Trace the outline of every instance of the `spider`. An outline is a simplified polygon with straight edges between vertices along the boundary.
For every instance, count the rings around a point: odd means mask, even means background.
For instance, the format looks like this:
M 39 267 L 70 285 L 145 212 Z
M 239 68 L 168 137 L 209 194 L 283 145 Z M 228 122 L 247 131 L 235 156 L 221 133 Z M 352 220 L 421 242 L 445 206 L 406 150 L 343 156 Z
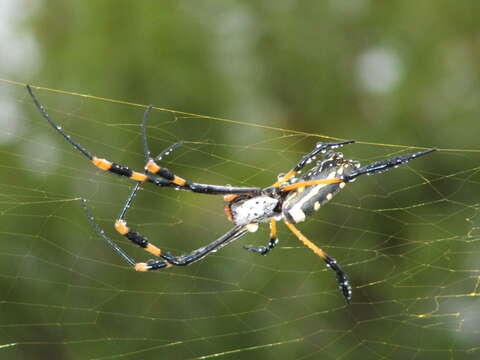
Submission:
M 200 260 L 249 232 L 256 232 L 259 223 L 270 223 L 270 239 L 267 245 L 256 247 L 249 245 L 243 246 L 246 250 L 265 256 L 278 244 L 277 229 L 277 221 L 282 220 L 292 233 L 306 246 L 322 259 L 335 272 L 340 291 L 348 304 L 352 300 L 352 290 L 347 276 L 335 259 L 330 256 L 299 231 L 295 224 L 302 222 L 320 208 L 349 183 L 354 181 L 361 175 L 373 175 L 399 166 L 436 150 L 432 149 L 390 158 L 361 167 L 358 161 L 343 158 L 343 154 L 334 150 L 340 147 L 355 142 L 351 140 L 338 142 L 319 143 L 288 172 L 280 175 L 272 185 L 264 188 L 223 186 L 191 182 L 178 176 L 171 171 L 156 164 L 165 156 L 183 143 L 176 143 L 161 152 L 156 158 L 152 158 L 147 142 L 146 124 L 152 105 L 148 106 L 144 114 L 142 124 L 142 134 L 146 164 L 143 172 L 137 172 L 126 166 L 95 156 L 74 140 L 53 121 L 32 91 L 31 87 L 27 85 L 28 91 L 43 118 L 76 149 L 86 157 L 99 169 L 132 179 L 137 182 L 129 196 L 114 226 L 118 233 L 159 259 L 146 262 L 137 262 L 123 251 L 116 243 L 106 236 L 104 232 L 96 223 L 87 205 L 86 200 L 82 199 L 82 204 L 88 219 L 96 231 L 125 261 L 137 271 L 152 271 L 174 266 L 185 266 Z M 203 194 L 224 195 L 226 216 L 234 225 L 228 232 L 212 242 L 189 253 L 176 256 L 153 245 L 145 236 L 129 227 L 125 219 L 127 211 L 131 206 L 142 183 L 149 183 L 161 187 L 169 187 Z M 302 169 L 311 164 L 317 157 L 322 157 L 307 172 L 301 175 Z

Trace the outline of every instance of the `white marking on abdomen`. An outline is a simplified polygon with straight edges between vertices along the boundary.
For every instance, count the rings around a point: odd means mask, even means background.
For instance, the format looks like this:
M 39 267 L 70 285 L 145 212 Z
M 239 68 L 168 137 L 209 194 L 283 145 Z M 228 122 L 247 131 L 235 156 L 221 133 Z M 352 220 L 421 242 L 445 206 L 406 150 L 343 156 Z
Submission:
M 329 184 L 320 184 L 314 186 L 312 190 L 301 200 L 298 202 L 288 211 L 290 215 L 296 223 L 304 221 L 306 217 L 302 209 L 302 206 L 311 199 L 317 195 L 320 190 Z M 326 179 L 330 179 L 335 178 L 336 172 L 335 170 L 328 175 Z
M 301 222 L 305 220 L 306 216 L 301 207 L 298 207 L 294 206 L 293 208 L 288 211 L 290 215 L 296 223 Z

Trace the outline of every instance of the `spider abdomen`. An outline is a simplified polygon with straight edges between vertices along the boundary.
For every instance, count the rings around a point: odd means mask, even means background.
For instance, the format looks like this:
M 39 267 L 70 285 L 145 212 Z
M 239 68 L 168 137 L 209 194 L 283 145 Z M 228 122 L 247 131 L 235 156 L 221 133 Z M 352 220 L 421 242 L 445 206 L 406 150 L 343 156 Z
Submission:
M 251 223 L 266 222 L 273 216 L 278 215 L 275 211 L 279 201 L 272 197 L 263 195 L 244 200 L 239 201 L 231 204 L 231 213 L 233 222 L 237 225 L 246 225 Z
M 329 184 L 321 184 L 299 188 L 291 192 L 284 201 L 282 208 L 282 214 L 289 222 L 296 223 L 302 222 L 316 211 L 324 204 L 331 200 L 339 191 L 345 187 L 346 182 Z M 333 157 L 333 159 L 329 159 L 320 163 L 297 181 L 304 181 L 328 179 L 340 178 L 351 173 L 356 168 L 356 164 L 342 158 Z

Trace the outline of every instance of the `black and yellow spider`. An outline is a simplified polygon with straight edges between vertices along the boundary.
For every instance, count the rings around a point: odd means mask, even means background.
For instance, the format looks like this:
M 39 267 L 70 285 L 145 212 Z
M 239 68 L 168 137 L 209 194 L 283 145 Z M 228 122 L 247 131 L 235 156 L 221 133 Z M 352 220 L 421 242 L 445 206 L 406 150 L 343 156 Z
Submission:
M 294 225 L 304 220 L 316 211 L 349 183 L 364 174 L 371 175 L 399 166 L 436 150 L 432 149 L 411 154 L 395 157 L 360 167 L 359 162 L 343 158 L 343 154 L 332 150 L 355 141 L 349 141 L 326 143 L 318 143 L 312 151 L 304 156 L 293 169 L 280 176 L 274 184 L 265 188 L 224 186 L 196 183 L 185 180 L 167 169 L 160 166 L 156 163 L 182 143 L 177 143 L 164 150 L 158 157 L 152 158 L 147 145 L 146 132 L 146 122 L 152 107 L 148 107 L 143 117 L 142 126 L 145 160 L 145 172 L 136 172 L 127 167 L 95 156 L 75 141 L 50 119 L 49 115 L 33 93 L 31 87 L 27 85 L 27 89 L 40 113 L 56 131 L 93 163 L 96 167 L 137 181 L 115 224 L 117 232 L 160 259 L 137 263 L 128 255 L 98 227 L 83 200 L 83 205 L 89 220 L 101 237 L 125 260 L 137 271 L 159 270 L 167 267 L 188 265 L 205 257 L 209 254 L 241 237 L 248 232 L 256 231 L 259 223 L 270 223 L 270 240 L 268 244 L 260 247 L 244 246 L 246 250 L 265 255 L 278 244 L 276 222 L 281 219 L 294 235 L 324 261 L 335 272 L 340 289 L 347 303 L 351 302 L 352 292 L 347 276 L 336 261 L 302 234 Z M 176 256 L 160 249 L 148 241 L 146 237 L 128 227 L 125 217 L 141 184 L 147 182 L 162 187 L 170 187 L 204 194 L 223 195 L 226 202 L 225 212 L 234 225 L 227 233 L 210 243 L 187 254 Z M 318 157 L 323 157 L 304 174 L 297 178 L 302 169 Z

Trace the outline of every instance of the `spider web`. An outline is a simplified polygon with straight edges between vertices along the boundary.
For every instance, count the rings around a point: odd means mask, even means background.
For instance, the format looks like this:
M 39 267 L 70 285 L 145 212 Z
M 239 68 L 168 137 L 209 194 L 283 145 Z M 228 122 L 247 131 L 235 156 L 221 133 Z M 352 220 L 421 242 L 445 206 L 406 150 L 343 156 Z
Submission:
M 81 209 L 80 198 L 86 198 L 100 226 L 139 262 L 150 257 L 115 234 L 111 227 L 134 183 L 96 170 L 41 119 L 23 87 L 3 80 L 0 84 L 2 97 L 16 100 L 12 109 L 1 111 L 4 118 L 21 125 L 2 146 L 0 240 L 0 350 L 1 358 L 140 359 L 242 359 L 246 358 L 313 359 L 426 359 L 471 359 L 479 357 L 478 301 L 480 278 L 479 252 L 480 228 L 479 180 L 479 149 L 445 149 L 385 174 L 360 178 L 300 227 L 303 233 L 337 259 L 351 279 L 354 293 L 351 306 L 344 305 L 332 272 L 281 225 L 279 229 L 280 245 L 266 258 L 242 250 L 242 244 L 266 244 L 269 235 L 265 226 L 192 266 L 142 274 L 133 271 L 94 233 Z M 273 183 L 279 173 L 287 170 L 317 142 L 332 138 L 244 122 L 155 109 L 152 114 L 148 130 L 150 145 L 154 154 L 179 139 L 186 143 L 163 162 L 182 176 L 199 182 L 263 187 Z M 141 169 L 144 165 L 139 127 L 144 107 L 91 97 L 37 89 L 37 94 L 53 118 L 74 138 L 97 155 Z M 130 225 L 148 236 L 152 242 L 176 254 L 200 247 L 224 233 L 230 227 L 224 215 L 222 198 L 144 186 L 127 217 Z M 360 160 L 362 164 L 413 150 L 401 145 L 359 142 L 342 149 L 346 157 Z

